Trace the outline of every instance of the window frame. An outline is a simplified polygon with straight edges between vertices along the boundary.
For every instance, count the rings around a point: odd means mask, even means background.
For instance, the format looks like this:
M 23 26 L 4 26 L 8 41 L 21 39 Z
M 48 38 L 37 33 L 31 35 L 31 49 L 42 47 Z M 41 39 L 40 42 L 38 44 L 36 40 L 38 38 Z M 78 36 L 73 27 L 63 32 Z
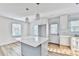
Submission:
M 59 27 L 58 23 L 52 23 L 50 24 L 49 25 L 49 34 L 52 35 L 58 35 L 59 33 L 59 29 L 58 31 Z M 53 24 L 57 24 L 57 33 L 51 33 L 51 25 L 55 25 Z
M 11 36 L 14 37 L 21 37 L 22 35 L 22 31 L 23 33 L 22 28 L 23 28 L 21 23 L 13 22 L 11 24 Z M 13 23 L 14 24 L 20 24 L 21 26 L 21 35 L 16 35 L 18 36 L 14 35 L 13 36 L 12 27 Z
M 77 35 L 75 34 L 79 35 L 79 31 L 71 31 L 71 22 L 74 21 L 79 21 L 79 19 L 71 19 L 73 20 L 69 20 L 69 32 L 75 35 Z

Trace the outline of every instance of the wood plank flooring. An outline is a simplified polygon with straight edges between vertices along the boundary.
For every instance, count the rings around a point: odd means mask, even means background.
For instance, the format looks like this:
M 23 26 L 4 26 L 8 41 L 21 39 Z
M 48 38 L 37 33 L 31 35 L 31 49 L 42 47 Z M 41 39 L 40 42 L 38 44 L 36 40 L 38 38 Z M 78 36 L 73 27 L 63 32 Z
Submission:
M 16 43 L 7 44 L 9 45 L 0 46 L 0 56 L 21 56 L 22 52 L 21 51 L 21 43 L 19 42 L 14 42 Z M 53 52 L 54 53 L 48 52 L 48 56 L 62 56 L 62 54 L 55 53 Z
M 49 53 L 48 51 L 48 56 L 79 56 L 79 51 L 75 51 L 73 52 L 70 48 L 66 46 L 62 46 L 60 47 L 59 45 L 53 44 L 48 44 L 48 49 Z M 0 46 L 0 56 L 21 56 L 22 52 L 21 51 L 21 43 L 19 42 L 14 42 L 16 43 L 7 44 L 9 45 Z
M 62 55 L 69 56 L 79 56 L 79 51 L 73 51 L 69 48 L 71 47 L 65 46 L 61 46 L 54 44 L 50 44 L 52 43 L 48 44 L 48 51 L 52 53 L 49 53 L 52 55 L 57 54 L 55 55 L 59 55 L 62 56 L 60 55 L 64 56 Z
M 21 43 L 19 42 L 15 42 L 17 43 L 7 44 L 9 45 L 0 46 L 0 56 L 21 56 Z

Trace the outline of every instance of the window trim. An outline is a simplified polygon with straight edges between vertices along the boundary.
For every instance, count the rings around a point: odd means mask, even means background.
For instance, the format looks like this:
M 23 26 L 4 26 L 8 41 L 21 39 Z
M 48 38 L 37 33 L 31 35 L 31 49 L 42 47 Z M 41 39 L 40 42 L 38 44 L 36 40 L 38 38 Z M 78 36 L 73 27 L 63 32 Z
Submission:
M 71 19 L 73 20 L 69 20 L 68 24 L 69 22 L 69 27 L 68 25 L 69 29 L 69 32 L 75 35 L 77 35 L 75 34 L 79 33 L 79 31 L 75 32 L 74 30 L 72 33 L 71 28 L 70 22 L 75 21 L 79 21 L 79 19 Z M 78 35 L 79 35 L 79 34 L 78 34 Z
M 22 29 L 23 30 L 22 24 L 17 22 L 12 22 L 11 25 L 11 36 L 14 37 L 21 37 L 23 33 Z M 12 35 L 12 24 L 20 24 L 21 26 L 21 35 L 17 35 L 17 36 Z
M 58 31 L 59 27 L 59 24 L 57 23 L 52 23 L 50 24 L 49 25 L 49 35 L 59 35 L 59 29 Z M 53 24 L 57 24 L 57 34 L 53 33 L 55 34 L 51 33 L 51 32 L 50 28 L 51 30 L 50 26 Z

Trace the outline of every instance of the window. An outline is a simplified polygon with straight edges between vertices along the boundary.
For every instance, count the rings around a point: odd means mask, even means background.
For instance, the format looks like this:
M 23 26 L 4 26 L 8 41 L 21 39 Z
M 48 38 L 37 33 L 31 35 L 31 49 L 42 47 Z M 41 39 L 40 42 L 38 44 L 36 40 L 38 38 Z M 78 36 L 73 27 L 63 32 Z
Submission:
M 71 21 L 70 24 L 70 31 L 74 33 L 78 33 L 79 31 L 79 20 L 75 20 L 77 21 Z
M 33 31 L 33 35 L 36 35 L 37 37 L 38 33 L 38 25 L 34 25 L 32 29 Z
M 21 36 L 22 32 L 21 31 L 22 26 L 21 28 L 21 24 L 13 23 L 12 26 L 12 36 Z
M 51 24 L 50 27 L 50 34 L 57 34 L 58 32 L 58 25 L 56 24 Z

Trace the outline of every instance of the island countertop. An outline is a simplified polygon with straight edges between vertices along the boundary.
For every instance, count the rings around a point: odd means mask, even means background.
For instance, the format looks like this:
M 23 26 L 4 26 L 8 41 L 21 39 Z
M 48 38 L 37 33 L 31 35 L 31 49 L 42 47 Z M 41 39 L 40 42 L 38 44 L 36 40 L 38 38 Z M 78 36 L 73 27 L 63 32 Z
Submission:
M 48 40 L 48 38 L 46 37 L 32 37 L 31 36 L 21 39 L 21 42 L 31 46 L 34 47 L 36 47 Z

